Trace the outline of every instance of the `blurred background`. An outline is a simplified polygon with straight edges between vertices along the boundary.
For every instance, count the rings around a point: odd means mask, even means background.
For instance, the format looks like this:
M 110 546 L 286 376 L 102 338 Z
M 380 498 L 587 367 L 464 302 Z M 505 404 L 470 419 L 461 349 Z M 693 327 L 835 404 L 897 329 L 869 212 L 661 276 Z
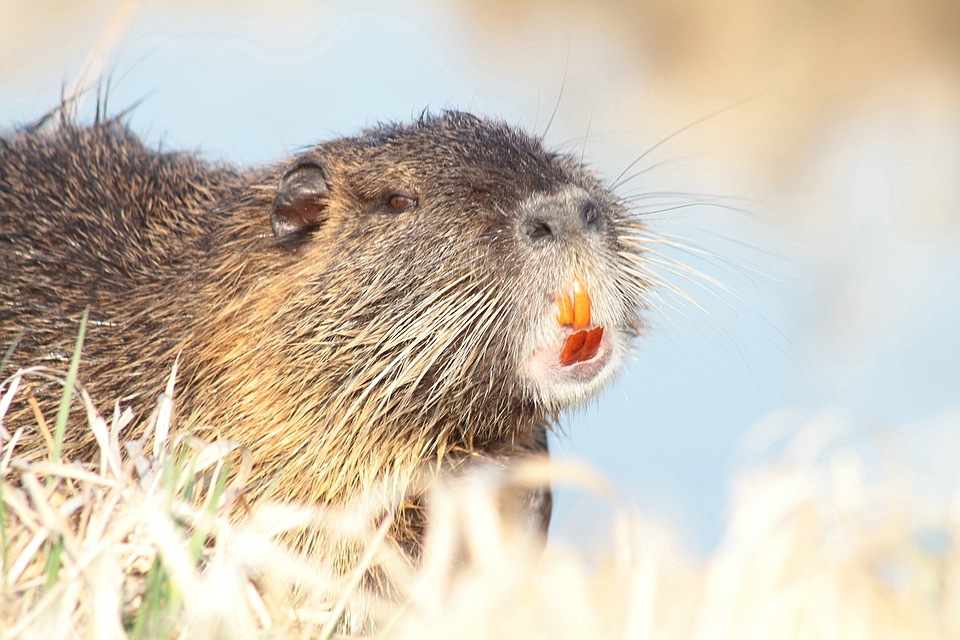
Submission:
M 679 532 L 692 553 L 708 554 L 721 542 L 734 473 L 778 451 L 805 424 L 809 458 L 835 440 L 869 455 L 879 439 L 913 470 L 901 480 L 917 493 L 952 490 L 960 448 L 960 4 L 935 0 L 599 0 L 587 1 L 487 0 L 326 2 L 7 0 L 0 6 L 0 128 L 33 122 L 78 88 L 107 82 L 111 115 L 134 106 L 126 121 L 153 146 L 197 152 L 209 160 L 244 164 L 276 161 L 316 141 L 348 134 L 381 120 L 406 120 L 426 109 L 458 108 L 497 117 L 545 136 L 549 146 L 578 154 L 610 181 L 629 176 L 618 188 L 661 239 L 650 256 L 655 268 L 668 282 L 626 372 L 593 404 L 565 417 L 552 447 L 555 454 L 587 461 L 612 480 L 624 497 Z M 604 510 L 573 490 L 557 491 L 556 541 L 587 535 Z M 93 119 L 94 93 L 80 105 L 81 119 Z

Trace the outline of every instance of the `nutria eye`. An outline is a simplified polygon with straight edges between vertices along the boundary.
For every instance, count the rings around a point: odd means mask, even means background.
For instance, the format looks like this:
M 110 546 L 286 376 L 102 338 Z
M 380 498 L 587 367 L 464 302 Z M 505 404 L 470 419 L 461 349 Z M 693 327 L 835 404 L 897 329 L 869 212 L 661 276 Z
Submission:
M 396 194 L 390 197 L 387 202 L 389 208 L 397 212 L 401 212 L 406 211 L 416 206 L 417 200 L 408 196 Z

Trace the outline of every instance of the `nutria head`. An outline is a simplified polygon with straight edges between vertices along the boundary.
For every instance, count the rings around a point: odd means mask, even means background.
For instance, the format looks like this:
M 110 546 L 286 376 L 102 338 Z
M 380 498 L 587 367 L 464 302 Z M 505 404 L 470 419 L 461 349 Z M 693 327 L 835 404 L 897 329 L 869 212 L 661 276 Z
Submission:
M 428 413 L 436 408 L 494 416 L 510 415 L 523 405 L 540 414 L 552 414 L 593 394 L 619 368 L 631 337 L 638 331 L 645 283 L 634 277 L 638 252 L 637 223 L 602 183 L 572 158 L 546 151 L 539 140 L 509 126 L 457 112 L 406 124 L 381 126 L 355 138 L 339 139 L 307 151 L 281 169 L 271 210 L 272 229 L 281 245 L 298 257 L 296 285 L 282 311 L 295 334 L 288 337 L 292 358 L 301 362 L 322 351 L 339 368 L 322 372 L 339 378 L 336 387 L 351 387 L 362 376 L 364 392 L 384 408 L 395 398 Z M 602 327 L 602 338 L 593 356 L 563 366 L 560 355 L 573 328 L 558 322 L 558 295 L 569 295 L 576 282 L 588 296 L 590 317 L 587 328 Z

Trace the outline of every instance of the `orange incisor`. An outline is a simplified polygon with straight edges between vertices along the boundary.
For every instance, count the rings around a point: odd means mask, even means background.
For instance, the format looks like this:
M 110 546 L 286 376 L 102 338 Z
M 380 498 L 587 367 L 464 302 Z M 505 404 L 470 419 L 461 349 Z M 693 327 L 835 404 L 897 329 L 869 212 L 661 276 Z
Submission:
M 592 359 L 598 352 L 602 339 L 603 327 L 594 327 L 593 329 L 585 330 L 591 323 L 590 298 L 585 286 L 578 279 L 574 278 L 572 297 L 566 292 L 557 293 L 556 299 L 558 311 L 557 320 L 561 326 L 572 326 L 576 331 L 568 336 L 560 354 L 560 365 L 566 366 Z

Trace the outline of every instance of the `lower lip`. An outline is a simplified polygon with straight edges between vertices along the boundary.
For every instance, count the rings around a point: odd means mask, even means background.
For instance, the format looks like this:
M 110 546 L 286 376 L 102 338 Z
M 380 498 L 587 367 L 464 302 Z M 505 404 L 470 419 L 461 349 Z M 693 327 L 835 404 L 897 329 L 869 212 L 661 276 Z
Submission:
M 552 380 L 557 381 L 587 383 L 594 379 L 605 369 L 610 357 L 610 342 L 606 331 L 594 357 L 588 360 L 576 362 L 566 366 L 561 365 L 559 356 L 569 333 L 565 333 L 559 340 L 535 351 L 528 360 L 528 365 L 533 376 L 545 382 Z

